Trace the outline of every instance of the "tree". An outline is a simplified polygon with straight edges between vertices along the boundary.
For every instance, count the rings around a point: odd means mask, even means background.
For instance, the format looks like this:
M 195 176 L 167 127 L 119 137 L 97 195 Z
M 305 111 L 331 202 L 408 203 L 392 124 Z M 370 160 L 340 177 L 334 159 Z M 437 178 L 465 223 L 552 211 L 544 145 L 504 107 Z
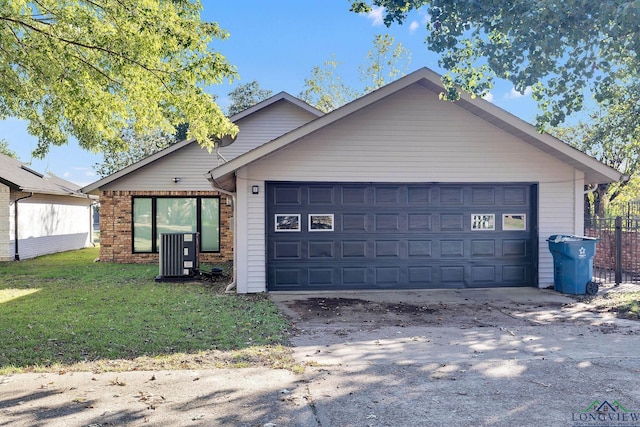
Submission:
M 169 134 L 159 131 L 153 134 L 138 134 L 132 126 L 124 130 L 120 135 L 125 147 L 106 147 L 103 151 L 103 162 L 94 164 L 95 171 L 102 177 L 110 175 L 155 153 L 168 147 L 172 144 L 188 138 L 190 125 L 186 122 L 177 126 L 175 134 Z M 234 101 L 229 108 L 229 116 L 248 108 L 265 99 L 271 95 L 271 90 L 260 90 L 257 80 L 247 84 L 239 86 L 227 95 Z
M 232 116 L 268 98 L 272 95 L 272 90 L 259 89 L 259 82 L 255 81 L 239 86 L 228 94 L 232 102 L 228 109 L 228 116 Z
M 336 72 L 339 63 L 332 54 L 332 58 L 324 62 L 323 66 L 316 66 L 312 69 L 311 76 L 304 79 L 304 89 L 300 92 L 299 97 L 304 101 L 322 111 L 326 113 L 331 111 L 349 102 L 357 97 L 357 92 L 344 83 L 341 78 Z
M 34 156 L 44 158 L 51 145 L 64 145 L 71 135 L 78 139 L 80 146 L 92 151 L 125 149 L 126 143 L 120 131 L 131 126 L 138 135 L 173 134 L 180 123 L 189 123 L 189 136 L 196 139 L 205 147 L 213 147 L 213 137 L 236 133 L 237 129 L 223 114 L 211 95 L 205 92 L 204 87 L 236 78 L 236 71 L 221 54 L 209 48 L 211 42 L 225 39 L 229 35 L 215 23 L 202 22 L 200 17 L 201 5 L 198 0 L 69 0 L 62 2 L 58 0 L 14 0 L 0 3 L 0 119 L 13 116 L 29 121 L 28 131 L 39 138 Z
M 317 66 L 313 68 L 311 76 L 304 81 L 304 88 L 299 97 L 324 112 L 329 112 L 363 95 L 381 87 L 388 82 L 394 80 L 403 74 L 403 70 L 407 69 L 411 60 L 410 53 L 400 42 L 396 43 L 394 37 L 388 34 L 374 36 L 373 47 L 367 54 L 364 65 L 360 66 L 361 82 L 367 82 L 363 88 L 357 89 L 345 84 L 337 72 L 338 62 L 334 56 L 329 60 L 325 61 L 324 66 Z
M 637 175 L 640 170 L 640 135 L 631 135 L 621 130 L 619 123 L 624 120 L 624 107 L 620 110 L 609 108 L 601 112 L 591 114 L 588 122 L 580 122 L 573 126 L 564 127 L 551 129 L 551 133 L 572 146 L 590 155 L 605 164 L 621 172 L 628 177 Z M 625 194 L 630 181 L 616 183 L 599 184 L 594 190 L 585 196 L 585 212 L 603 217 L 607 205 L 617 199 L 629 199 Z
M 105 177 L 114 173 L 151 155 L 170 146 L 179 140 L 173 135 L 169 135 L 159 132 L 153 135 L 137 135 L 132 128 L 128 128 L 123 132 L 122 139 L 128 147 L 128 150 L 113 151 L 108 149 L 103 152 L 103 162 L 94 164 L 94 168 L 100 177 Z
M 389 34 L 379 34 L 374 36 L 373 47 L 368 53 L 366 57 L 366 65 L 360 66 L 361 81 L 369 81 L 362 94 L 368 93 L 384 86 L 387 82 L 395 80 L 403 75 L 403 70 L 407 69 L 411 61 L 411 53 L 399 42 L 395 44 L 395 38 Z
M 18 159 L 17 153 L 13 151 L 9 148 L 9 142 L 3 139 L 0 139 L 0 154 L 3 154 L 9 157 L 16 159 Z
M 426 46 L 441 55 L 439 64 L 447 71 L 443 80 L 447 90 L 442 96 L 453 101 L 459 97 L 459 88 L 475 96 L 482 96 L 490 90 L 496 77 L 510 80 L 522 94 L 530 86 L 541 109 L 538 119 L 539 127 L 556 126 L 572 113 L 583 108 L 585 93 L 592 93 L 600 103 L 610 98 L 609 88 L 614 87 L 637 93 L 640 86 L 640 9 L 637 0 L 539 0 L 375 0 L 371 1 L 351 0 L 351 10 L 359 13 L 371 11 L 372 5 L 385 7 L 384 23 L 388 26 L 406 21 L 409 11 L 423 7 L 428 16 Z M 627 126 L 638 126 L 636 119 L 627 116 Z

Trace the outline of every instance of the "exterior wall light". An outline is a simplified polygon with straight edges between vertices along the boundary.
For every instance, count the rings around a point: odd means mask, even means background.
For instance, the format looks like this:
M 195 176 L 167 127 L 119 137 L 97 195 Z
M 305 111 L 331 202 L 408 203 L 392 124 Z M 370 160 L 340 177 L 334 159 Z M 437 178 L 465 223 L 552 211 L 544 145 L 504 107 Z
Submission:
M 256 195 L 259 194 L 259 186 L 257 185 L 253 185 L 252 188 L 252 194 Z
M 181 178 L 179 177 L 176 177 L 172 178 L 172 180 L 175 184 L 176 183 L 180 182 Z

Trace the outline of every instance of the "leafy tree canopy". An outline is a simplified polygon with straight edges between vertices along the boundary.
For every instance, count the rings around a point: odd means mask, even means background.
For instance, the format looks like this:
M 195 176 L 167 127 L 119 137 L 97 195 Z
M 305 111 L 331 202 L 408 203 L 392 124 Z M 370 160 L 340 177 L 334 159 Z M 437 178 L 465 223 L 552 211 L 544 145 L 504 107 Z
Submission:
M 155 153 L 168 147 L 172 144 L 179 141 L 177 136 L 165 134 L 161 132 L 154 134 L 137 135 L 132 128 L 128 128 L 122 134 L 122 140 L 129 148 L 123 151 L 113 151 L 108 149 L 103 152 L 103 162 L 94 164 L 94 168 L 100 177 L 105 177 L 114 173 Z
M 448 71 L 444 79 L 447 90 L 443 97 L 454 100 L 459 96 L 457 87 L 474 95 L 481 96 L 490 91 L 495 77 L 509 79 L 522 94 L 527 87 L 532 87 L 534 96 L 542 109 L 537 121 L 540 127 L 558 125 L 570 114 L 583 108 L 585 94 L 592 93 L 598 102 L 610 100 L 609 87 L 640 92 L 640 3 L 636 0 L 481 0 L 351 0 L 351 10 L 355 12 L 370 12 L 372 5 L 384 7 L 384 21 L 387 26 L 405 21 L 410 11 L 422 8 L 428 15 L 426 44 L 429 49 L 441 55 L 440 65 Z M 636 117 L 639 108 L 636 102 Z
M 9 146 L 8 141 L 4 140 L 5 139 L 0 139 L 0 154 L 3 154 L 9 157 L 16 159 L 18 159 L 17 153 L 10 149 Z
M 228 109 L 228 115 L 232 116 L 249 108 L 268 98 L 272 95 L 272 90 L 260 89 L 258 81 L 253 81 L 244 85 L 240 85 L 228 94 L 232 102 L 232 103 Z
M 388 82 L 394 80 L 403 75 L 403 70 L 407 69 L 411 61 L 410 52 L 399 42 L 395 43 L 395 38 L 388 34 L 379 34 L 374 36 L 372 49 L 367 53 L 364 63 L 359 67 L 360 75 L 360 80 L 364 83 L 364 87 L 360 89 L 352 87 L 344 83 L 338 72 L 339 63 L 334 55 L 321 66 L 317 66 L 312 69 L 311 76 L 304 81 L 304 88 L 299 95 L 301 99 L 324 112 L 329 112 L 355 99 L 383 86 Z
M 200 16 L 202 6 L 198 0 L 65 0 L 13 0 L 0 2 L 0 119 L 12 116 L 27 120 L 29 132 L 39 138 L 34 154 L 37 158 L 45 156 L 51 145 L 64 145 L 70 136 L 76 137 L 83 148 L 94 151 L 122 148 L 126 145 L 120 131 L 131 126 L 137 134 L 174 134 L 179 123 L 189 123 L 189 136 L 196 139 L 205 147 L 213 147 L 213 137 L 236 133 L 237 129 L 223 114 L 211 95 L 204 91 L 204 87 L 236 78 L 236 71 L 221 54 L 209 48 L 211 42 L 224 39 L 229 35 L 215 23 L 202 22 Z
M 640 135 L 627 132 L 620 123 L 624 120 L 627 103 L 621 102 L 618 108 L 607 108 L 600 112 L 590 114 L 588 121 L 581 121 L 575 125 L 550 129 L 550 132 L 570 145 L 590 155 L 605 164 L 620 171 L 627 176 L 637 175 L 640 170 Z M 635 185 L 629 185 L 631 181 L 616 183 L 600 184 L 586 199 L 588 210 L 601 217 L 603 216 L 605 207 L 612 201 L 633 199 L 637 194 Z

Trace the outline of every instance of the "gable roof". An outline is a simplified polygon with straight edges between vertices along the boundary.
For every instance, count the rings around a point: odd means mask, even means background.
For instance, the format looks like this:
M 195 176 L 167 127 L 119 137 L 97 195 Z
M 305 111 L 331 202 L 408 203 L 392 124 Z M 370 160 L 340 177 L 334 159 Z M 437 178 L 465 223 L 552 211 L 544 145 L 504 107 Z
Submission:
M 547 133 L 539 133 L 534 126 L 485 100 L 463 93 L 455 104 L 486 121 L 584 173 L 586 182 L 591 184 L 615 182 L 620 181 L 624 176 L 619 172 Z M 334 123 L 414 84 L 418 84 L 437 93 L 444 91 L 440 75 L 427 68 L 422 68 L 410 74 L 310 122 L 278 138 L 252 150 L 208 172 L 212 180 L 223 182 L 227 182 L 236 170 L 259 160 L 308 135 Z
M 25 164 L 4 154 L 0 154 L 0 182 L 15 190 L 43 194 L 64 195 L 82 197 L 87 196 L 80 191 L 80 186 L 58 177 L 49 177 L 30 168 Z
M 82 188 L 82 191 L 87 193 L 98 190 L 99 188 L 117 180 L 175 152 L 193 143 L 196 143 L 195 139 L 185 139 L 172 145 L 116 172 Z M 230 117 L 229 120 L 235 122 L 240 120 L 279 102 L 284 101 L 308 112 L 314 116 L 319 117 L 325 113 L 299 99 L 292 96 L 285 92 L 281 92 L 265 100 Z

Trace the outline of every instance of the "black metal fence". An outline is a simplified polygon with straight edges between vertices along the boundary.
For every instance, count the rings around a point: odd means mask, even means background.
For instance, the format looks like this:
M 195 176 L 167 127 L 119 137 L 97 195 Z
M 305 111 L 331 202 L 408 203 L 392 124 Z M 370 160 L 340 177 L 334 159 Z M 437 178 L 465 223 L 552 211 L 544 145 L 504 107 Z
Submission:
M 594 258 L 594 278 L 598 281 L 605 283 L 640 283 L 640 218 L 633 218 L 618 216 L 614 218 L 592 218 L 585 224 L 585 236 L 598 237 L 599 241 L 596 246 L 596 254 Z

